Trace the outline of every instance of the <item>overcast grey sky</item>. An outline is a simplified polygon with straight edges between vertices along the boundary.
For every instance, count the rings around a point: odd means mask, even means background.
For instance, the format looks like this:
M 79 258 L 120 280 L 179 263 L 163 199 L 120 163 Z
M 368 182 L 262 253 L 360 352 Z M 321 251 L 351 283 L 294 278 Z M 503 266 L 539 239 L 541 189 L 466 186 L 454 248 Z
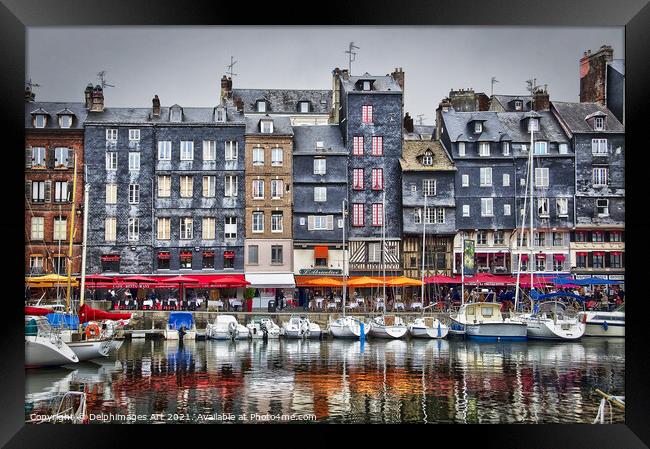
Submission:
M 106 106 L 149 107 L 154 94 L 159 95 L 162 105 L 212 106 L 218 101 L 220 77 L 224 74 L 231 55 L 236 59 L 234 88 L 278 88 L 331 89 L 331 72 L 334 67 L 347 68 L 348 62 L 346 51 L 350 40 L 360 47 L 352 66 L 352 74 L 384 75 L 401 66 L 405 72 L 405 109 L 414 117 L 424 113 L 425 124 L 433 124 L 436 104 L 453 89 L 473 87 L 490 95 L 490 78 L 496 76 L 495 94 L 521 94 L 526 92 L 525 80 L 535 77 L 538 84 L 547 84 L 551 100 L 577 101 L 579 90 L 579 60 L 586 49 L 596 50 L 603 44 L 612 45 L 615 59 L 624 59 L 624 27 L 583 28 L 545 27 L 414 27 L 347 26 L 343 27 L 214 27 L 30 27 L 27 33 L 27 77 L 42 86 L 35 89 L 37 101 L 83 101 L 83 90 L 88 82 L 98 83 L 97 72 L 106 69 L 108 82 L 117 86 L 105 89 Z

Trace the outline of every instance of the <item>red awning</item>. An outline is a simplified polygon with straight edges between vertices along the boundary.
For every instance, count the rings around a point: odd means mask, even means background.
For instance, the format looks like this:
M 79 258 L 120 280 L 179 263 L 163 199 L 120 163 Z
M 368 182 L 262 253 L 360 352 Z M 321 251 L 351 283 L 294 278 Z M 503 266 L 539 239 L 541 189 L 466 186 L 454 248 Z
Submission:
M 522 254 L 521 257 L 521 261 L 523 262 L 527 262 L 528 260 L 528 255 L 526 254 Z
M 226 288 L 243 286 L 248 285 L 246 280 L 244 274 L 184 274 L 182 278 L 190 278 L 199 282 L 193 283 L 184 283 L 183 288 Z M 173 281 L 173 276 L 153 275 L 152 278 L 156 279 L 159 283 L 155 285 L 155 288 L 163 288 L 167 287 L 172 288 L 178 288 L 178 283 Z M 224 287 L 220 287 L 216 285 L 212 285 L 213 281 L 221 282 Z
M 593 255 L 596 256 L 604 256 L 605 254 L 605 252 L 595 251 L 597 252 L 593 252 Z
M 455 277 L 451 277 L 443 275 L 435 275 L 433 276 L 429 276 L 424 279 L 425 284 L 433 284 L 431 283 L 440 284 L 461 284 L 461 277 L 459 276 Z
M 555 254 L 554 257 L 555 260 L 562 262 L 565 260 L 565 256 L 562 254 Z
M 610 252 L 610 255 L 618 256 L 622 254 L 622 252 L 618 251 L 612 251 L 614 252 Z
M 203 251 L 203 257 L 214 257 L 215 254 L 214 251 Z
M 234 251 L 224 251 L 224 258 L 229 259 L 233 259 L 235 258 L 235 254 Z
M 185 259 L 191 259 L 192 257 L 192 252 L 185 251 L 181 251 L 180 254 L 180 258 Z
M 588 253 L 586 252 L 576 252 L 576 255 L 579 256 L 587 256 Z
M 159 260 L 160 259 L 163 260 L 170 259 L 170 253 L 168 252 L 159 252 L 157 256 Z
M 317 259 L 327 259 L 328 257 L 328 247 L 326 246 L 315 246 L 314 251 L 314 258 Z

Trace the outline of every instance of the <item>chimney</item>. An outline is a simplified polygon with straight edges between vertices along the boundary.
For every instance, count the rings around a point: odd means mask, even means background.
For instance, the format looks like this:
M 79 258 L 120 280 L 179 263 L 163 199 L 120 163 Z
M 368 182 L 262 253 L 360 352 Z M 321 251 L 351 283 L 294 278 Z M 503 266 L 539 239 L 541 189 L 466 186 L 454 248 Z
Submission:
M 28 84 L 25 88 L 25 101 L 30 102 L 34 102 L 35 100 L 35 95 L 29 85 Z
M 611 46 L 603 45 L 599 50 L 593 53 L 589 50 L 583 53 L 583 57 L 580 60 L 580 102 L 597 102 L 605 106 L 606 96 L 606 78 L 607 66 L 613 59 L 613 50 Z
M 100 85 L 96 85 L 91 95 L 91 103 L 90 112 L 103 112 L 104 108 L 104 99 L 103 90 Z
M 85 108 L 89 110 L 90 109 L 92 104 L 92 100 L 93 84 L 89 83 L 86 87 L 84 91 L 85 104 Z
M 410 113 L 406 112 L 403 122 L 404 129 L 409 133 L 413 133 L 414 131 L 414 127 L 413 118 L 408 114 Z
M 153 117 L 160 117 L 161 111 L 160 101 L 158 95 L 155 95 L 152 101 L 152 113 Z
M 439 104 L 438 108 L 436 110 L 436 117 L 435 136 L 435 140 L 439 140 L 442 132 L 442 111 L 446 112 L 450 110 L 452 106 L 451 102 L 449 98 L 444 98 Z
M 222 75 L 221 81 L 220 102 L 223 103 L 227 99 L 232 99 L 232 78 L 225 75 Z
M 330 123 L 334 124 L 338 124 L 340 119 L 339 115 L 340 97 L 340 87 L 339 78 L 341 75 L 341 70 L 337 67 L 332 70 L 332 102 L 330 114 Z
M 538 111 L 546 111 L 550 110 L 549 97 L 545 84 L 544 88 L 539 87 L 534 91 L 533 98 L 533 110 Z
M 341 71 L 341 75 L 344 80 L 348 80 L 349 78 L 349 73 L 348 69 L 342 69 Z
M 401 66 L 400 68 L 395 68 L 394 72 L 391 73 L 391 77 L 398 83 L 402 92 L 402 105 L 403 107 L 405 94 L 404 92 L 405 82 L 404 73 Z
M 456 111 L 463 112 L 473 112 L 478 110 L 477 100 L 475 92 L 471 87 L 467 89 L 451 90 L 449 94 L 449 100 L 452 106 Z

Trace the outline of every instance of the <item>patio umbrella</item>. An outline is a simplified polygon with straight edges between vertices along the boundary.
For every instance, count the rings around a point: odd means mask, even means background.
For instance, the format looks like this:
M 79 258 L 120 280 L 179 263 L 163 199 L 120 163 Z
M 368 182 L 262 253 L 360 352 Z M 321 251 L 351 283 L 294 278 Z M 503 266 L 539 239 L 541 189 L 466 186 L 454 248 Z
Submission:
M 97 274 L 86 275 L 85 280 L 86 282 L 90 282 L 94 283 L 101 282 L 113 282 L 114 278 L 98 274 Z M 81 279 L 80 276 L 79 279 Z
M 329 277 L 322 277 L 320 278 L 312 279 L 305 282 L 305 285 L 311 286 L 328 287 L 341 287 L 343 284 L 342 280 L 337 279 Z
M 422 286 L 423 282 L 419 280 L 410 278 L 404 276 L 400 276 L 391 279 L 387 281 L 387 285 L 394 286 Z
M 198 284 L 201 282 L 194 278 L 183 276 L 176 276 L 169 278 L 163 279 L 162 282 L 168 284 L 179 284 L 179 290 L 181 298 L 179 299 L 184 300 L 184 293 L 183 284 Z
M 347 285 L 357 287 L 369 287 L 381 285 L 384 285 L 384 282 L 367 276 L 363 276 L 348 281 Z
M 623 281 L 610 280 L 606 279 L 599 278 L 593 277 L 588 277 L 590 278 L 572 280 L 573 283 L 581 286 L 600 285 L 617 285 L 622 283 Z
M 222 277 L 218 277 L 209 282 L 209 287 L 220 288 L 231 288 L 244 287 L 251 284 L 250 282 L 240 278 L 234 278 L 230 276 L 224 276 Z
M 461 277 L 451 277 L 444 275 L 434 275 L 425 278 L 424 280 L 425 284 L 433 284 L 431 283 L 440 284 L 461 284 Z
M 34 277 L 34 276 L 25 278 L 26 283 L 30 287 L 37 287 L 44 288 L 58 286 L 67 286 L 68 278 L 69 277 L 55 274 L 49 274 L 47 275 Z M 78 281 L 71 277 L 71 285 L 75 287 L 79 285 Z

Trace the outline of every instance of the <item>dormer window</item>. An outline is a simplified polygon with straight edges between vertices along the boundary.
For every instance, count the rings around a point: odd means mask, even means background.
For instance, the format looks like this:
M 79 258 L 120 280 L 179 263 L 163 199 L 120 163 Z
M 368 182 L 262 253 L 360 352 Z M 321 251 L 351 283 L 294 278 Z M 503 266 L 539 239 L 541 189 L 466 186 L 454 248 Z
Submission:
M 170 121 L 173 122 L 181 122 L 182 120 L 182 109 L 179 105 L 175 105 L 170 108 Z
M 505 140 L 502 144 L 503 155 L 506 156 L 510 155 L 510 142 L 506 141 Z
M 316 147 L 317 149 L 321 149 L 324 148 L 324 142 L 322 141 L 317 141 L 316 143 Z
M 215 117 L 216 122 L 221 123 L 225 123 L 226 121 L 226 109 L 220 106 L 216 108 Z
M 364 81 L 363 82 L 362 87 L 364 91 L 370 91 L 371 89 L 371 85 L 370 81 L 366 81 L 368 80 Z
M 34 120 L 34 127 L 37 128 L 45 128 L 47 121 L 47 116 L 44 114 L 36 114 Z
M 523 108 L 523 102 L 520 100 L 516 100 L 515 99 L 514 104 L 515 111 L 521 111 Z
M 477 133 L 481 133 L 483 129 L 482 126 L 482 122 L 475 122 L 474 125 L 474 132 Z
M 605 118 L 603 117 L 595 117 L 594 120 L 594 130 L 596 131 L 600 131 L 604 130 L 605 126 Z
M 539 131 L 539 119 L 535 118 L 530 118 L 528 124 L 528 131 Z
M 71 128 L 72 124 L 72 116 L 67 114 L 65 114 L 59 116 L 59 127 L 62 128 Z
M 265 100 L 257 100 L 256 105 L 256 111 L 259 112 L 263 112 L 261 113 L 267 112 L 267 105 Z
M 260 132 L 263 133 L 273 133 L 273 121 L 271 120 L 260 120 Z
M 431 166 L 433 163 L 433 155 L 431 151 L 426 151 L 422 158 L 422 164 L 425 166 Z
M 309 113 L 310 111 L 310 102 L 308 101 L 300 101 L 299 104 L 299 112 L 302 113 Z

